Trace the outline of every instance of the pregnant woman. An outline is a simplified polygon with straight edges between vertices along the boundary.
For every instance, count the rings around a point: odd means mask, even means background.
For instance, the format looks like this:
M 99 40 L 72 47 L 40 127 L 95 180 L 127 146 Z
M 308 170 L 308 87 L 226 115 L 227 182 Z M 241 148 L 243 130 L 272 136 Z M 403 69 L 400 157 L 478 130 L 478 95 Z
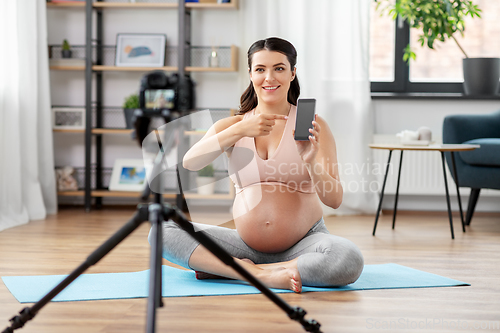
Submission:
M 346 239 L 330 234 L 323 223 L 321 202 L 333 208 L 338 208 L 342 201 L 343 191 L 339 178 L 335 142 L 334 138 L 326 122 L 321 117 L 315 116 L 308 141 L 295 141 L 293 136 L 300 89 L 295 67 L 297 54 L 293 44 L 279 38 L 269 38 L 253 43 L 248 52 L 249 86 L 242 95 L 240 109 L 237 115 L 220 120 L 211 127 L 203 138 L 186 153 L 183 160 L 184 167 L 194 171 L 203 168 L 224 152 L 228 155 L 230 174 L 236 188 L 236 194 L 233 206 L 233 214 L 236 230 L 215 226 L 208 226 L 194 223 L 229 253 L 246 269 L 269 287 L 285 289 L 301 292 L 303 286 L 339 286 L 352 283 L 357 280 L 363 268 L 363 257 L 356 245 Z M 223 263 L 171 221 L 163 223 L 163 256 L 169 261 L 197 271 L 197 278 L 223 277 L 237 279 L 243 278 L 232 269 Z

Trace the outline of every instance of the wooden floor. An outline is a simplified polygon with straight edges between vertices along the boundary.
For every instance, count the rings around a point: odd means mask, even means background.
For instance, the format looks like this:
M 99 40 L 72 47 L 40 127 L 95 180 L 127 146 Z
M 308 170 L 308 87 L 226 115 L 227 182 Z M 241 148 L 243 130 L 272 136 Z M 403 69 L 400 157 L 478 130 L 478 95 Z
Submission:
M 399 212 L 395 231 L 390 229 L 391 217 L 389 213 L 382 217 L 375 238 L 371 234 L 374 216 L 327 217 L 326 223 L 330 232 L 347 238 L 358 244 L 364 255 L 366 264 L 395 263 L 471 283 L 471 287 L 460 287 L 330 292 L 295 294 L 280 294 L 289 304 L 303 307 L 308 313 L 307 318 L 313 318 L 322 324 L 322 332 L 364 332 L 380 329 L 385 332 L 416 331 L 440 332 L 473 331 L 500 331 L 500 215 L 477 214 L 466 233 L 462 233 L 455 216 L 455 240 L 451 240 L 447 215 L 443 213 Z M 133 209 L 106 209 L 85 213 L 82 208 L 70 209 L 61 209 L 57 216 L 0 232 L 0 276 L 67 274 L 77 267 L 91 252 L 123 225 L 133 213 Z M 165 306 L 158 311 L 157 332 L 303 332 L 302 326 L 290 319 L 262 295 L 164 298 Z M 114 332 L 145 332 L 146 299 L 50 303 L 19 331 L 43 333 Z M 138 271 L 148 269 L 149 247 L 146 239 L 149 227 L 147 222 L 87 273 Z M 0 282 L 0 332 L 8 325 L 8 319 L 26 306 L 17 302 L 4 285 Z M 227 212 L 206 215 L 215 223 L 227 220 Z

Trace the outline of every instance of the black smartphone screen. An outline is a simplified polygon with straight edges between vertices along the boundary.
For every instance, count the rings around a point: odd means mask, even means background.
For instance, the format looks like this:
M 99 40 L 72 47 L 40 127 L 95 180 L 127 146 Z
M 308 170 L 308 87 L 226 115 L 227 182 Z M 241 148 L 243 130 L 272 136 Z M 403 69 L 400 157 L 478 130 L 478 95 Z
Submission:
M 298 141 L 307 141 L 310 134 L 309 129 L 313 127 L 312 122 L 314 119 L 315 111 L 315 107 L 316 99 L 299 99 L 297 105 L 297 110 L 294 139 Z

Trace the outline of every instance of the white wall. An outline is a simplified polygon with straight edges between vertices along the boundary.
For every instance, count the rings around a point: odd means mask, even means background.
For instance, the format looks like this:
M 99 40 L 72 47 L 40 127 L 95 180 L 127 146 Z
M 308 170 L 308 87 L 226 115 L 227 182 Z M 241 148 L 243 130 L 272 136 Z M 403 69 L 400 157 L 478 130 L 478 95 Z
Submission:
M 431 128 L 434 137 L 442 138 L 442 126 L 444 118 L 448 115 L 455 114 L 482 114 L 500 110 L 500 100 L 445 100 L 429 99 L 425 100 L 417 99 L 392 100 L 384 99 L 375 99 L 373 101 L 375 120 L 374 128 L 376 134 L 395 134 L 405 129 L 412 130 L 416 130 L 423 125 Z
M 396 100 L 382 99 L 373 100 L 375 122 L 374 127 L 375 134 L 393 135 L 405 129 L 416 130 L 423 125 L 431 128 L 434 137 L 439 141 L 442 136 L 442 126 L 444 118 L 451 114 L 483 114 L 500 110 L 500 100 L 441 100 L 429 99 L 425 100 L 417 99 Z M 442 196 L 430 195 L 421 196 L 417 195 L 399 195 L 398 207 L 403 210 L 429 210 L 442 211 L 447 209 L 444 192 Z M 500 197 L 495 195 L 500 191 L 495 191 L 492 196 L 487 193 L 482 193 L 476 208 L 477 211 L 500 211 Z M 453 209 L 458 209 L 453 181 L 449 179 L 451 200 Z M 393 209 L 394 201 L 394 195 L 389 195 L 384 198 L 383 209 Z M 461 188 L 462 204 L 465 210 L 468 198 L 469 189 Z

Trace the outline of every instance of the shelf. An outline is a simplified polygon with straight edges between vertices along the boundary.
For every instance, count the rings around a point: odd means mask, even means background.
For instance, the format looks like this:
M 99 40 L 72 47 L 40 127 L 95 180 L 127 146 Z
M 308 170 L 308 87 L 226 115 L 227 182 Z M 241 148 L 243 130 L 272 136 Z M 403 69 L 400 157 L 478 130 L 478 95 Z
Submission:
M 82 135 L 85 131 L 85 129 L 53 129 L 53 132 L 56 133 L 82 133 Z
M 63 8 L 74 7 L 72 8 L 78 7 L 82 8 L 85 7 L 86 3 L 82 1 L 83 2 L 64 2 L 56 3 L 48 2 L 47 5 L 48 8 Z
M 77 191 L 58 191 L 57 194 L 59 196 L 84 196 L 85 192 L 83 190 L 79 190 Z
M 95 128 L 91 130 L 92 134 L 131 134 L 133 130 L 131 129 L 113 129 L 99 128 Z
M 77 66 L 50 66 L 49 69 L 52 70 L 58 70 L 75 71 L 84 71 L 85 69 L 85 67 Z

